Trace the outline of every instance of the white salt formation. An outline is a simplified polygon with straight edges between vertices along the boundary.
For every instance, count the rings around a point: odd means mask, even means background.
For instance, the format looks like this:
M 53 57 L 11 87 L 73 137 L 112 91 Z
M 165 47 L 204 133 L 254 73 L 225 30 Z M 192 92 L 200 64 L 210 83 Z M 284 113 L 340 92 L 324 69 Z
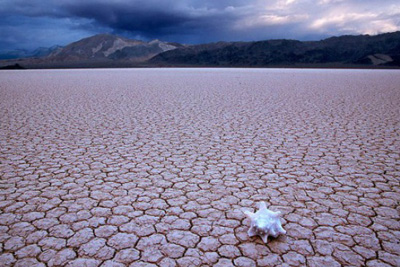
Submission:
M 264 243 L 267 243 L 268 236 L 271 236 L 275 238 L 281 234 L 285 234 L 286 232 L 282 227 L 280 220 L 280 216 L 281 212 L 280 211 L 276 212 L 270 211 L 272 210 L 267 209 L 265 202 L 260 202 L 260 209 L 255 213 L 248 211 L 243 212 L 249 217 L 251 221 L 251 225 L 248 231 L 248 235 L 251 237 L 257 235 L 261 237 Z

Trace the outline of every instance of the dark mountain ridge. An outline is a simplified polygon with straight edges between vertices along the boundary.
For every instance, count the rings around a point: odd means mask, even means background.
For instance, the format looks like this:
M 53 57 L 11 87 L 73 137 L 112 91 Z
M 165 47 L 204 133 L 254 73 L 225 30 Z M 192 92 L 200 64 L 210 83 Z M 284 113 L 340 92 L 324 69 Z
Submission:
M 165 52 L 157 55 L 149 61 L 160 66 L 169 65 L 219 66 L 248 67 L 287 66 L 305 65 L 314 65 L 333 64 L 347 66 L 363 65 L 368 66 L 400 66 L 400 32 L 396 32 L 372 36 L 365 35 L 355 36 L 347 36 L 333 37 L 320 41 L 311 41 L 303 42 L 295 40 L 272 40 L 252 42 L 243 42 L 219 43 L 203 45 L 191 46 Z

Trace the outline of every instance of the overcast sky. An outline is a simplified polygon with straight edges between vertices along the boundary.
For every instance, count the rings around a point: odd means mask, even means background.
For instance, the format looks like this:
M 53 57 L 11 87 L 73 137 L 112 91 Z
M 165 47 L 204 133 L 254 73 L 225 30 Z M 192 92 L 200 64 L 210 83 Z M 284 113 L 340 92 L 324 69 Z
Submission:
M 246 41 L 282 38 L 304 40 L 317 40 L 331 36 L 347 34 L 374 34 L 400 30 L 400 0 L 237 0 L 0 0 L 0 50 L 20 48 L 33 49 L 41 46 L 48 47 L 56 44 L 63 45 L 99 33 L 111 33 L 143 40 L 159 39 L 184 43 L 202 43 L 218 41 Z

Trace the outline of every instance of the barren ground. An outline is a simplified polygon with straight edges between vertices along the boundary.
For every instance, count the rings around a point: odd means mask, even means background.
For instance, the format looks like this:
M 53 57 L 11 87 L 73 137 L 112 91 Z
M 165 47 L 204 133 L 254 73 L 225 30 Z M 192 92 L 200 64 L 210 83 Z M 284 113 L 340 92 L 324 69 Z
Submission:
M 105 69 L 101 70 L 72 70 L 0 71 L 0 266 L 190 266 L 381 266 L 400 266 L 400 154 L 400 71 L 370 70 L 178 69 Z M 260 201 L 266 201 L 269 209 L 283 211 L 282 222 L 288 234 L 263 244 L 259 237 L 250 238 L 246 235 L 249 223 L 240 209 L 254 210 Z

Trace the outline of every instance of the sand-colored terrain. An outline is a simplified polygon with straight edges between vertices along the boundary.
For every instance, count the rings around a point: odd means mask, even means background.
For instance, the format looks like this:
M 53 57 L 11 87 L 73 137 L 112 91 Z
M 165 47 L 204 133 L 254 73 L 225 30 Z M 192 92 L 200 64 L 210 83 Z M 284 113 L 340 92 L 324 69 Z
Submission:
M 400 71 L 371 70 L 183 69 L 104 69 L 100 70 L 72 70 L 0 71 L 0 266 L 284 266 L 400 266 Z M 259 237 L 248 238 L 249 221 L 240 209 L 254 210 L 260 201 L 267 201 L 270 210 L 281 210 L 287 235 L 271 240 L 265 245 Z

